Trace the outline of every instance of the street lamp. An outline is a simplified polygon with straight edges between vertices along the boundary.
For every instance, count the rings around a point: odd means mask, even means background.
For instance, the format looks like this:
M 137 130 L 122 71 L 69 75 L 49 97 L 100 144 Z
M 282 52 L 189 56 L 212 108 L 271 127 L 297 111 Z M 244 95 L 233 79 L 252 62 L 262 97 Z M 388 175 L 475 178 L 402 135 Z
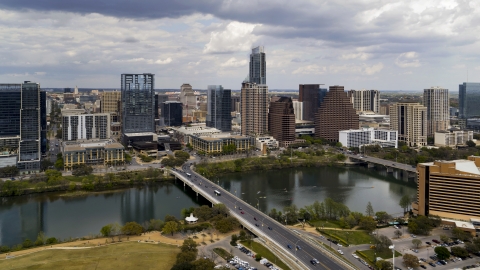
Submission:
M 395 269 L 394 262 L 395 252 L 394 247 L 395 247 L 394 245 L 390 245 L 389 248 L 390 249 L 392 250 L 392 268 Z

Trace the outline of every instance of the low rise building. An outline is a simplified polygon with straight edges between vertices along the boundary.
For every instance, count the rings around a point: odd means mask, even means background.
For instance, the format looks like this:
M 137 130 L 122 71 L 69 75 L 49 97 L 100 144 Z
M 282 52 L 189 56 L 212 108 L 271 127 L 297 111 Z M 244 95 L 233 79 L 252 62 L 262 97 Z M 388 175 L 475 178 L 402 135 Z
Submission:
M 339 132 L 339 142 L 344 146 L 348 148 L 354 147 L 358 147 L 375 144 L 379 145 L 382 147 L 391 147 L 398 148 L 398 141 L 397 137 L 398 135 L 397 131 L 391 130 L 385 130 L 370 128 L 361 128 L 363 129 L 351 130 L 344 130 Z
M 228 145 L 234 144 L 236 147 L 236 151 L 240 152 L 248 150 L 255 144 L 254 138 L 245 136 L 237 135 L 223 134 L 225 135 L 205 136 L 189 136 L 193 149 L 198 152 L 203 152 L 207 154 L 217 153 L 221 153 L 223 150 L 223 146 Z
M 434 145 L 437 146 L 450 146 L 448 147 L 462 146 L 466 145 L 466 141 L 473 140 L 473 131 L 453 129 L 449 129 L 451 130 L 447 130 L 435 132 L 434 137 Z
M 256 138 L 255 139 L 255 145 L 257 149 L 263 150 L 266 148 L 270 149 L 274 149 L 279 148 L 279 142 L 272 136 L 261 136 Z
M 124 148 L 121 144 L 112 142 L 111 140 L 102 140 L 98 141 L 70 142 L 64 142 L 62 146 L 64 165 L 64 170 L 68 171 L 73 169 L 76 166 L 85 164 L 88 165 L 103 165 L 107 166 L 116 165 L 120 165 L 124 163 Z

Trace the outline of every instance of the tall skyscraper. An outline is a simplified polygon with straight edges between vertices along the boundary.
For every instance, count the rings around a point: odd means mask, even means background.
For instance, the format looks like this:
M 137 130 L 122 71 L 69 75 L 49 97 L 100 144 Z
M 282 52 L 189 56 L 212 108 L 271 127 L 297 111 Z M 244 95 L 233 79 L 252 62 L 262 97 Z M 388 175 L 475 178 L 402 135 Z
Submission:
M 427 145 L 427 108 L 418 103 L 405 103 L 395 103 L 390 106 L 390 130 L 398 130 L 398 141 L 402 141 L 411 146 L 423 146 Z
M 109 113 L 110 115 L 110 122 L 112 123 L 121 121 L 121 91 L 105 91 L 100 94 L 100 112 L 103 113 Z
M 0 147 L 7 151 L 18 154 L 20 138 L 20 122 L 21 100 L 21 94 L 22 84 L 0 84 Z M 16 164 L 16 160 L 14 164 Z
M 438 87 L 432 87 L 424 90 L 423 99 L 423 104 L 427 109 L 427 137 L 434 137 L 436 131 L 447 130 L 449 126 L 450 121 L 449 114 L 449 95 L 448 90 L 437 86 Z
M 336 85 L 334 86 L 330 86 L 328 91 L 316 115 L 315 128 L 315 136 L 326 140 L 330 142 L 337 142 L 339 139 L 339 131 L 351 129 L 359 129 L 359 117 L 356 112 L 347 95 L 344 91 L 344 87 Z
M 319 108 L 325 97 L 327 93 L 327 89 L 323 88 L 320 88 L 320 84 L 299 84 L 299 102 L 302 102 L 303 110 L 303 120 L 311 121 L 315 121 L 315 116 L 317 113 Z
M 180 89 L 180 101 L 183 105 L 183 116 L 191 116 L 194 110 L 196 109 L 197 105 L 197 98 L 194 93 L 192 86 L 189 84 L 182 84 L 181 88 Z
M 349 97 L 354 108 L 357 112 L 370 111 L 374 112 L 374 113 L 378 114 L 380 110 L 380 92 L 377 90 L 367 90 L 363 89 L 361 90 L 351 90 L 347 92 L 348 97 Z
M 164 122 L 166 126 L 181 126 L 183 121 L 182 122 L 182 117 L 183 113 L 182 112 L 183 108 L 181 102 L 173 101 L 167 101 L 163 103 L 162 108 L 162 110 L 161 108 L 163 119 L 164 117 Z
M 476 118 L 480 117 L 480 83 L 465 82 L 459 85 L 459 118 L 465 119 L 470 118 Z
M 168 95 L 162 94 L 155 94 L 155 119 L 159 119 L 162 115 L 161 110 L 162 107 L 164 102 L 168 101 L 169 99 Z
M 154 119 L 154 74 L 148 73 L 142 74 L 121 74 L 122 110 L 122 130 L 123 134 L 129 133 L 148 132 L 155 132 Z
M 47 103 L 47 99 L 46 92 L 44 91 L 40 91 L 40 116 L 41 136 L 41 150 L 42 156 L 46 156 L 47 150 L 47 107 L 46 109 Z
M 293 100 L 293 106 L 295 115 L 295 119 L 298 120 L 303 120 L 303 102 L 301 102 L 297 100 Z
M 241 92 L 241 135 L 249 135 L 253 136 L 266 134 L 268 129 L 268 86 L 264 85 L 260 85 L 255 83 L 243 82 Z
M 216 128 L 222 131 L 231 131 L 231 89 L 225 89 L 220 85 L 209 85 L 207 88 L 207 105 L 206 126 Z
M 277 97 L 272 99 L 270 103 L 268 115 L 268 129 L 270 133 L 276 140 L 280 142 L 281 147 L 289 146 L 287 145 L 295 140 L 295 117 L 292 99 L 289 97 Z
M 249 82 L 251 83 L 255 83 L 261 85 L 267 84 L 266 83 L 266 57 L 263 46 L 259 46 L 252 49 L 252 53 L 250 54 L 249 77 Z

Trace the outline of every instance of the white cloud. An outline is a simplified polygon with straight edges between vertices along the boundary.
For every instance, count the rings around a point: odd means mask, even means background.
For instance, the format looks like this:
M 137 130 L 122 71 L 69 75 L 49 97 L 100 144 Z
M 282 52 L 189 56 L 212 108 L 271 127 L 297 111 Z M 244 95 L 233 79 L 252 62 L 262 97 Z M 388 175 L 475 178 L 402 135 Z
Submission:
M 234 21 L 227 24 L 223 31 L 212 31 L 210 35 L 210 40 L 205 46 L 203 52 L 206 53 L 229 53 L 243 51 L 247 51 L 251 49 L 252 45 L 258 38 L 254 35 L 252 33 L 254 29 L 257 25 L 253 24 L 243 23 Z
M 168 57 L 168 58 L 163 60 L 159 59 L 155 61 L 155 64 L 159 64 L 162 65 L 168 64 L 172 62 L 172 58 Z
M 372 55 L 373 54 L 362 52 L 358 52 L 360 53 L 350 53 L 342 54 L 340 58 L 340 59 L 345 60 L 356 59 L 365 60 L 369 59 Z
M 293 71 L 292 74 L 312 75 L 316 75 L 323 74 L 325 73 L 326 69 L 325 67 L 320 67 L 319 65 L 315 64 L 311 65 L 309 65 L 300 67 Z
M 47 74 L 47 72 L 34 72 L 34 75 L 41 76 L 43 76 Z
M 246 59 L 242 60 L 238 60 L 234 57 L 231 58 L 225 62 L 220 65 L 223 67 L 242 67 L 247 65 L 248 63 L 248 61 Z
M 412 51 L 410 52 L 401 53 L 397 58 L 396 57 L 395 64 L 398 66 L 402 68 L 414 67 L 418 67 L 422 65 L 421 64 L 418 58 L 418 53 Z

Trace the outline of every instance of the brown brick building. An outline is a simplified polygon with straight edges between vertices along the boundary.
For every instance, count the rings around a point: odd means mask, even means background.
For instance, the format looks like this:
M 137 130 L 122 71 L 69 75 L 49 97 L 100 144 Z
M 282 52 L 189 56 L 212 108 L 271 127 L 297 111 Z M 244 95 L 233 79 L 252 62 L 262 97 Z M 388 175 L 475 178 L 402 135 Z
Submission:
M 339 131 L 351 129 L 359 129 L 359 117 L 356 112 L 346 93 L 343 86 L 334 85 L 329 87 L 329 90 L 324 99 L 316 115 L 315 122 L 315 136 L 318 138 L 323 138 L 330 142 L 337 142 L 339 139 Z
M 285 142 L 291 142 L 295 140 L 295 117 L 292 99 L 289 97 L 272 97 L 270 104 L 268 116 L 268 129 L 270 133 L 276 140 L 280 142 L 280 146 L 285 146 Z

